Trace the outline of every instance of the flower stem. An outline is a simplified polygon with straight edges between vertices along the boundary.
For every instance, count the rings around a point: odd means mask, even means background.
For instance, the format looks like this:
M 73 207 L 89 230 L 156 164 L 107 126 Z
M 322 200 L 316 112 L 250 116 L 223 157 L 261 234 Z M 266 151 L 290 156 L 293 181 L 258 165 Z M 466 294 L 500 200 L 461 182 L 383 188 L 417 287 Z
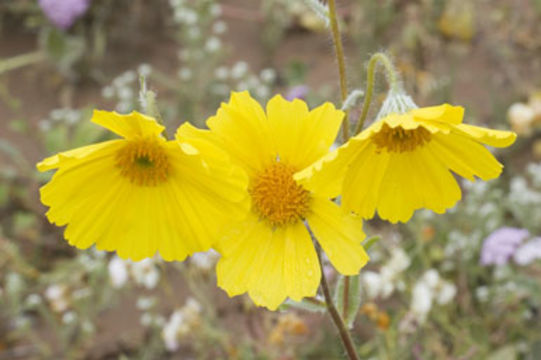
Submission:
M 355 134 L 358 134 L 363 128 L 372 99 L 375 81 L 375 71 L 376 73 L 378 63 L 384 66 L 386 73 L 389 86 L 391 91 L 398 91 L 401 87 L 398 74 L 388 56 L 381 52 L 379 53 L 375 53 L 370 59 L 367 68 L 367 80 L 365 93 L 365 97 L 360 117 L 355 130 Z
M 4 59 L 0 60 L 0 74 L 23 67 L 43 61 L 46 59 L 46 55 L 41 51 L 32 52 L 27 54 L 19 55 L 8 59 Z
M 336 5 L 335 0 L 328 0 L 329 12 L 329 16 L 333 41 L 335 47 L 335 51 L 338 64 L 339 75 L 341 95 L 341 100 L 343 104 L 348 96 L 348 90 L 346 72 L 345 59 L 342 42 L 336 10 Z M 343 123 L 342 124 L 342 131 L 343 141 L 346 142 L 349 138 L 349 129 L 350 125 L 349 120 L 349 110 L 346 109 Z
M 328 311 L 335 325 L 339 332 L 342 341 L 347 353 L 349 360 L 360 360 L 355 349 L 355 346 L 350 334 L 343 320 L 335 306 L 332 299 L 327 281 L 325 274 L 323 270 L 323 266 L 321 258 L 321 250 L 318 244 L 316 242 L 316 249 L 319 263 L 321 270 L 321 286 L 322 290 L 325 300 Z
M 346 318 L 349 306 L 349 295 L 350 281 L 350 277 L 348 276 L 344 276 L 343 298 L 343 308 L 342 318 Z

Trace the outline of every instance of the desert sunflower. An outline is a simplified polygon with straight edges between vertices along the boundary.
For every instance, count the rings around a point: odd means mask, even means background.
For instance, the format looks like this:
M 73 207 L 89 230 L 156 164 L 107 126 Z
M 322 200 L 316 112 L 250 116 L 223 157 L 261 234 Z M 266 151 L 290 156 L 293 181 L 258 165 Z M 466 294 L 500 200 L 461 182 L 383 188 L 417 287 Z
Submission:
M 67 225 L 64 235 L 67 241 L 78 248 L 85 249 L 95 244 L 98 250 L 116 251 L 120 257 L 137 261 L 154 255 L 158 252 L 164 260 L 183 260 L 187 255 L 210 248 L 223 224 L 244 215 L 249 204 L 246 195 L 247 179 L 243 172 L 226 161 L 227 157 L 216 149 L 210 149 L 210 153 L 203 152 L 181 138 L 176 141 L 167 141 L 160 135 L 165 129 L 153 119 L 136 112 L 126 115 L 96 110 L 91 121 L 108 129 L 123 138 L 83 147 L 60 153 L 44 160 L 37 165 L 40 171 L 57 169 L 50 182 L 40 189 L 42 203 L 50 207 L 47 216 L 49 220 L 59 226 Z
M 463 124 L 464 108 L 446 104 L 438 106 L 411 109 L 403 113 L 393 113 L 386 115 L 342 146 L 326 156 L 312 166 L 295 175 L 296 179 L 308 189 L 321 187 L 324 183 L 332 196 L 342 195 L 342 206 L 347 210 L 355 212 L 364 218 L 372 218 L 376 210 L 380 217 L 394 223 L 408 221 L 416 209 L 427 208 L 439 214 L 454 206 L 461 197 L 461 190 L 451 171 L 473 182 L 476 177 L 486 180 L 497 178 L 504 168 L 482 144 L 497 147 L 506 147 L 514 142 L 517 134 L 507 131 L 495 130 Z
M 328 256 L 331 262 L 340 273 L 348 275 L 357 274 L 369 259 L 361 244 L 364 236 L 361 219 L 345 213 L 316 187 L 309 190 L 298 184 L 293 178 L 294 173 L 305 168 L 329 151 L 338 131 L 344 114 L 328 102 L 311 111 L 302 100 L 287 101 L 278 95 L 269 101 L 265 112 L 258 103 L 246 92 L 232 93 L 230 103 L 223 103 L 217 113 L 206 122 L 210 130 L 198 130 L 192 127 L 185 127 L 179 131 L 179 135 L 188 138 L 200 147 L 206 144 L 216 145 L 227 151 L 233 162 L 245 170 L 249 178 L 248 193 L 251 199 L 251 211 L 244 221 L 233 224 L 217 247 L 222 256 L 217 265 L 218 285 L 232 297 L 247 292 L 256 304 L 275 310 L 287 297 L 296 300 L 315 295 L 321 278 L 321 271 L 310 230 Z

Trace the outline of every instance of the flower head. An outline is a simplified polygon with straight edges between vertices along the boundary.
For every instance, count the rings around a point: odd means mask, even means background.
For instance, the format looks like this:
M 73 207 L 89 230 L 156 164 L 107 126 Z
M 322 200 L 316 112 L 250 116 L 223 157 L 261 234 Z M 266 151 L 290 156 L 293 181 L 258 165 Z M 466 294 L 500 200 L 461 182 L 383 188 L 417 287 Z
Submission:
M 91 0 L 39 0 L 39 4 L 45 14 L 54 25 L 59 28 L 64 30 L 70 28 L 77 19 L 83 15 L 84 15 L 88 8 Z
M 74 149 L 49 157 L 38 164 L 38 170 L 43 171 L 57 169 L 50 182 L 40 189 L 42 203 L 50 207 L 47 213 L 48 219 L 59 226 L 67 225 L 64 236 L 71 245 L 84 249 L 96 244 L 98 250 L 116 251 L 121 258 L 129 258 L 135 261 L 154 256 L 158 251 L 165 260 L 182 260 L 188 255 L 209 249 L 226 222 L 244 216 L 248 204 L 245 195 L 247 180 L 244 174 L 230 165 L 217 149 L 205 149 L 201 151 L 180 138 L 176 141 L 167 141 L 160 135 L 164 129 L 154 119 L 135 112 L 128 115 L 99 111 L 95 111 L 92 121 L 110 130 L 123 138 Z
M 335 196 L 342 194 L 342 206 L 366 218 L 372 218 L 377 210 L 379 216 L 394 223 L 408 221 L 416 209 L 427 208 L 441 214 L 453 206 L 461 197 L 461 191 L 451 171 L 472 181 L 477 177 L 487 181 L 498 177 L 503 167 L 482 144 L 497 147 L 506 147 L 514 142 L 517 134 L 462 124 L 464 108 L 445 104 L 439 106 L 411 109 L 402 113 L 392 112 L 387 114 L 342 146 L 294 177 L 308 189 L 327 184 L 329 192 Z
M 522 265 L 528 265 L 537 260 L 541 259 L 541 237 L 537 237 L 528 242 L 521 245 L 515 252 L 513 256 L 515 263 Z
M 505 265 L 513 255 L 518 247 L 525 239 L 529 237 L 529 232 L 524 229 L 505 227 L 498 229 L 492 233 L 484 240 L 481 252 L 481 258 L 480 260 L 482 265 Z
M 217 266 L 218 285 L 224 289 L 232 296 L 247 292 L 256 303 L 274 310 L 288 297 L 297 301 L 306 296 L 315 296 L 322 272 L 307 225 L 338 271 L 350 275 L 355 274 L 369 260 L 360 242 L 364 237 L 361 220 L 342 212 L 338 206 L 330 200 L 326 193 L 317 188 L 307 189 L 293 179 L 294 173 L 305 168 L 329 151 L 343 118 L 343 113 L 327 103 L 311 111 L 303 101 L 297 99 L 290 102 L 278 95 L 269 101 L 265 112 L 257 102 L 246 92 L 232 93 L 230 102 L 221 106 L 216 115 L 206 121 L 210 130 L 182 129 L 179 134 L 188 137 L 196 144 L 205 143 L 220 147 L 227 151 L 233 161 L 245 170 L 249 178 L 248 193 L 251 199 L 251 211 L 245 221 L 233 224 L 217 248 L 222 255 Z

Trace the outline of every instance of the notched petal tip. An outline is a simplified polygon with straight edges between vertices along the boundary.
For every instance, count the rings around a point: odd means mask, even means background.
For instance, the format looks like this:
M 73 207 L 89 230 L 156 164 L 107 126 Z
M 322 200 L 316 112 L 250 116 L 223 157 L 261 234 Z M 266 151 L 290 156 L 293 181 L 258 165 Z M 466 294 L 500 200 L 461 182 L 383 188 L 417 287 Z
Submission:
M 44 172 L 55 169 L 59 166 L 60 160 L 60 154 L 58 154 L 47 158 L 36 164 L 36 167 L 39 172 Z
M 125 138 L 128 138 L 140 136 L 159 136 L 165 129 L 165 127 L 157 122 L 154 118 L 135 111 L 128 114 L 120 114 L 114 111 L 112 112 L 100 110 L 94 110 L 91 121 L 111 131 L 116 134 Z
M 464 108 L 460 106 L 456 106 L 445 103 L 445 104 L 435 106 L 427 107 L 411 110 L 411 115 L 415 118 L 426 120 L 430 120 L 435 121 L 442 122 L 455 125 L 461 124 L 464 116 Z

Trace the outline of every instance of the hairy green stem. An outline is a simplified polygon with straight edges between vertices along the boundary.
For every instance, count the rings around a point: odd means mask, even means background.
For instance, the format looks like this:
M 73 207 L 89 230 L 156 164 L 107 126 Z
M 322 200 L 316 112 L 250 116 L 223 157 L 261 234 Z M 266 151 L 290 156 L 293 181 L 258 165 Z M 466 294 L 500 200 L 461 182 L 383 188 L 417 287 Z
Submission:
M 348 90 L 346 72 L 345 59 L 342 42 L 338 21 L 338 17 L 337 17 L 335 0 L 328 0 L 329 12 L 329 16 L 333 41 L 338 65 L 341 96 L 341 100 L 343 104 L 348 96 Z M 343 141 L 346 142 L 349 138 L 349 129 L 350 125 L 349 120 L 349 109 L 344 109 L 345 113 L 344 120 L 342 124 L 342 133 Z
M 377 69 L 377 65 L 380 64 L 384 66 L 386 73 L 389 86 L 391 91 L 398 91 L 401 85 L 400 84 L 399 77 L 389 57 L 383 53 L 375 53 L 370 59 L 367 68 L 367 80 L 364 101 L 360 117 L 355 130 L 355 134 L 357 134 L 363 129 L 364 125 L 372 99 L 375 82 L 375 73 Z
M 330 292 L 327 280 L 325 274 L 323 270 L 323 265 L 321 257 L 321 250 L 319 245 L 315 243 L 319 263 L 321 270 L 321 287 L 325 300 L 328 311 L 335 325 L 338 330 L 345 349 L 350 360 L 359 360 L 359 357 L 356 352 L 354 343 L 341 315 L 340 315 L 333 302 Z

